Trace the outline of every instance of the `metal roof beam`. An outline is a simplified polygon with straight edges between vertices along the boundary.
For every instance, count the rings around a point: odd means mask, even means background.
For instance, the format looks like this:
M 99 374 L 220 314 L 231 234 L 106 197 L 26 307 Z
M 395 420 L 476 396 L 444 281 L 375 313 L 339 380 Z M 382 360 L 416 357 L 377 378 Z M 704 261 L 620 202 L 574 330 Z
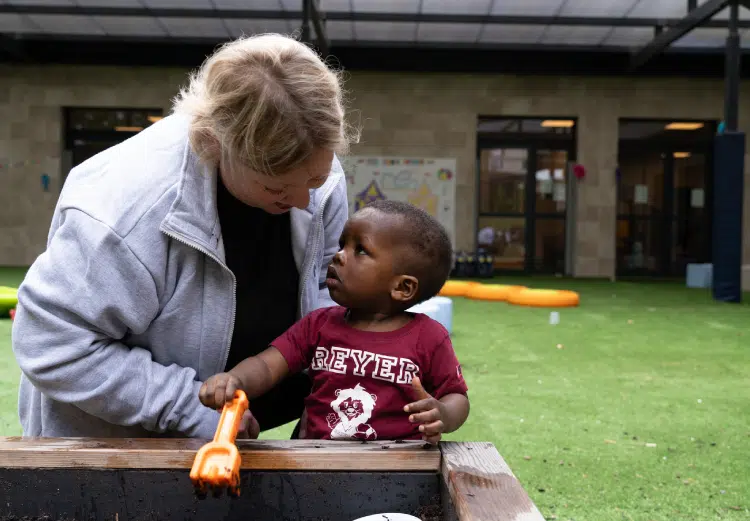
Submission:
M 630 70 L 632 71 L 643 65 L 650 59 L 666 50 L 671 44 L 699 26 L 705 26 L 707 21 L 735 0 L 709 0 L 691 11 L 676 24 L 667 30 L 662 32 L 649 43 L 633 54 L 630 65 Z
M 318 0 L 304 0 L 309 2 L 309 14 L 315 30 L 317 44 L 323 56 L 328 56 L 330 44 L 324 22 L 325 20 L 325 14 L 320 9 Z
M 525 25 L 589 26 L 610 27 L 654 27 L 659 26 L 670 27 L 679 25 L 685 19 L 595 17 L 553 16 L 535 16 L 410 13 L 348 12 L 334 12 L 326 12 L 324 19 L 331 21 L 387 22 L 478 24 Z M 19 5 L 0 4 L 0 13 L 55 15 L 132 17 L 254 19 L 252 20 L 269 19 L 302 20 L 303 11 L 285 11 L 238 9 L 157 8 L 59 5 Z M 717 28 L 728 28 L 728 21 L 706 21 L 702 26 Z M 741 21 L 739 28 L 750 28 L 750 21 Z M 713 1 L 700 6 L 697 10 L 702 10 Z

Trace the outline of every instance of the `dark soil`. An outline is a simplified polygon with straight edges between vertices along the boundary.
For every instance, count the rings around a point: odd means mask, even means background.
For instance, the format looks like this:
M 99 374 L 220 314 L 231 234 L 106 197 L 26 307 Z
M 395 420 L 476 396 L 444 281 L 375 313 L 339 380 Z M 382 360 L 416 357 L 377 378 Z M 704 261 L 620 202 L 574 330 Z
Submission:
M 432 504 L 420 507 L 413 515 L 423 521 L 443 521 L 443 510 L 440 499 L 439 497 L 434 499 Z

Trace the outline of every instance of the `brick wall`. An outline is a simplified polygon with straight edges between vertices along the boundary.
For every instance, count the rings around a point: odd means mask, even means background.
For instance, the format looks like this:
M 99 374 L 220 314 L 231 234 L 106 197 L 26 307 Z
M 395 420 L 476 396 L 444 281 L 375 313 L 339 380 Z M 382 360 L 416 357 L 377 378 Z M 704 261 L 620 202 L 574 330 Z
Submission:
M 475 234 L 475 189 L 476 119 L 478 115 L 578 117 L 578 161 L 587 167 L 587 178 L 579 183 L 574 268 L 577 277 L 611 277 L 615 270 L 615 168 L 617 159 L 618 117 L 721 119 L 723 107 L 723 83 L 716 80 L 559 77 L 527 77 L 492 75 L 354 73 L 348 79 L 353 118 L 364 126 L 362 141 L 352 151 L 357 154 L 431 155 L 456 157 L 458 163 L 456 225 L 459 249 L 473 247 Z M 186 70 L 71 67 L 0 67 L 0 163 L 12 169 L 0 172 L 0 265 L 28 265 L 44 248 L 47 230 L 61 182 L 61 106 L 163 107 L 167 112 L 171 98 L 185 79 Z M 746 173 L 745 229 L 750 231 L 750 167 Z M 41 190 L 39 176 L 43 171 L 51 177 L 49 193 Z M 750 109 L 741 110 L 740 128 L 750 127 Z M 744 262 L 750 265 L 750 239 L 744 243 Z M 741 100 L 747 99 L 750 89 L 743 85 Z

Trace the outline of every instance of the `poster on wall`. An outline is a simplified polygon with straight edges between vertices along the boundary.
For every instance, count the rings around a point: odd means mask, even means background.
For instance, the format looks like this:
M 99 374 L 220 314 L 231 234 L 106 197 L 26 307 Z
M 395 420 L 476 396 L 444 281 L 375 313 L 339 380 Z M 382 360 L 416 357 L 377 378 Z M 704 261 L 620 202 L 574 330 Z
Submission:
M 455 204 L 456 160 L 451 158 L 427 158 L 364 156 L 349 156 L 341 160 L 347 179 L 348 196 L 350 205 L 350 214 L 372 201 L 380 199 L 389 199 L 407 202 L 421 208 L 436 218 L 446 229 L 455 249 Z

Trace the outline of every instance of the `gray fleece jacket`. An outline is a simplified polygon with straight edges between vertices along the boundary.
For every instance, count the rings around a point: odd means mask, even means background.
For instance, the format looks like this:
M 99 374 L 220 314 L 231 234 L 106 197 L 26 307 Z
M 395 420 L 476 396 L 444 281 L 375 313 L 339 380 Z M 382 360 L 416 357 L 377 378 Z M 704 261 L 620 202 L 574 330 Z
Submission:
M 213 438 L 219 415 L 201 404 L 197 395 L 203 380 L 225 368 L 235 320 L 235 278 L 224 262 L 224 251 L 216 204 L 216 176 L 199 162 L 188 145 L 186 116 L 171 115 L 122 143 L 99 154 L 73 169 L 67 178 L 52 219 L 46 250 L 34 262 L 19 289 L 19 302 L 12 332 L 12 347 L 22 372 L 18 408 L 24 436 L 58 436 L 135 437 L 165 436 Z M 320 307 L 333 305 L 324 283 L 327 266 L 337 249 L 339 237 L 348 215 L 345 179 L 340 163 L 336 158 L 328 181 L 312 192 L 308 209 L 292 211 L 293 254 L 300 273 L 299 300 L 300 317 Z

